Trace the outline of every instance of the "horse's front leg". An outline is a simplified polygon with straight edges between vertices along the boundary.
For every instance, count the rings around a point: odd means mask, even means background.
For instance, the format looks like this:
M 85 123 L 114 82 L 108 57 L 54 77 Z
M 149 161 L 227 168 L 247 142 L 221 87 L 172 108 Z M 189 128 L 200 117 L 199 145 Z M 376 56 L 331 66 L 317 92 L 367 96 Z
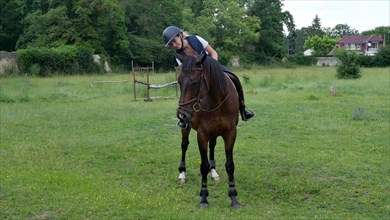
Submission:
M 208 195 L 209 195 L 207 187 L 207 177 L 210 167 L 207 154 L 207 142 L 208 142 L 204 135 L 201 135 L 199 131 L 197 137 L 197 138 L 199 150 L 201 158 L 200 173 L 201 171 L 202 178 L 201 185 L 201 189 L 199 194 L 201 197 L 201 201 L 199 205 L 200 208 L 204 208 L 209 206 L 207 199 Z
M 189 142 L 189 140 L 190 128 L 184 128 L 186 129 L 181 129 L 182 136 L 181 147 L 182 151 L 182 155 L 178 170 L 179 170 L 179 172 L 178 183 L 181 184 L 186 182 L 186 165 L 185 161 L 186 157 L 186 152 L 188 148 Z
M 217 181 L 221 180 L 216 170 L 216 162 L 214 157 L 215 147 L 217 143 L 216 138 L 217 140 L 217 137 L 213 138 L 210 139 L 209 143 L 209 147 L 210 155 L 209 153 L 210 159 L 210 169 L 212 180 Z
M 241 206 L 237 198 L 237 192 L 235 186 L 235 181 L 234 177 L 235 165 L 233 159 L 233 150 L 236 137 L 236 129 L 235 129 L 231 131 L 230 135 L 228 135 L 224 137 L 225 145 L 226 163 L 225 165 L 228 176 L 228 182 L 229 186 L 228 191 L 228 195 L 231 199 L 231 207 L 234 208 L 240 208 Z

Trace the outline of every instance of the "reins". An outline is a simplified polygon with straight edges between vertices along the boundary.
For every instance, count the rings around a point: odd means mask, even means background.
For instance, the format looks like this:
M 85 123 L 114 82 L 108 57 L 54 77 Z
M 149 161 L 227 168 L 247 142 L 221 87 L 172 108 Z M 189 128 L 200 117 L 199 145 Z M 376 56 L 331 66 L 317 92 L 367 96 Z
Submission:
M 226 101 L 229 96 L 230 92 L 229 90 L 228 93 L 225 97 L 223 101 L 216 107 L 213 109 L 209 110 L 203 109 L 201 108 L 202 111 L 209 112 L 214 112 L 215 111 L 223 105 Z

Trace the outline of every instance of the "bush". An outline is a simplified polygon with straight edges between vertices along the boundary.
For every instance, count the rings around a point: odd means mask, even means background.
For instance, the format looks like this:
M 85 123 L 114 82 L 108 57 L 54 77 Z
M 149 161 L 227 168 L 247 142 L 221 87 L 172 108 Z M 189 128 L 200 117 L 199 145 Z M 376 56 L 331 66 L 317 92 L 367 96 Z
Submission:
M 309 66 L 315 65 L 317 62 L 317 58 L 312 56 L 297 55 L 287 56 L 287 61 L 294 63 L 298 65 Z
M 103 63 L 99 64 L 94 63 L 93 56 L 93 49 L 84 47 L 79 47 L 76 54 L 78 67 L 79 71 L 85 73 L 96 73 L 101 71 L 101 66 L 103 66 Z M 102 59 L 101 61 L 104 60 L 106 59 Z
M 220 50 L 218 52 L 218 63 L 219 61 L 222 65 L 226 65 L 227 66 L 231 64 L 231 59 L 233 56 L 232 52 L 228 51 L 224 51 Z
M 20 71 L 24 73 L 32 74 L 33 72 L 39 75 L 40 76 L 45 76 L 49 71 L 50 63 L 52 63 L 51 59 L 52 60 L 55 59 L 53 54 L 50 54 L 50 50 L 47 48 L 32 48 L 30 49 L 25 49 L 19 50 L 15 53 L 17 53 L 17 59 L 19 68 L 20 66 Z M 39 67 L 39 71 L 35 71 L 37 66 Z
M 385 67 L 390 66 L 390 45 L 386 45 L 385 47 L 382 47 L 374 57 L 375 57 L 375 62 L 377 66 L 380 66 Z
M 375 57 L 376 56 L 369 56 L 359 55 L 356 61 L 359 66 L 366 67 L 372 67 L 376 66 Z
M 358 56 L 357 61 L 356 61 L 358 65 L 365 67 L 385 67 L 390 66 L 390 46 L 384 46 L 386 47 L 382 47 L 374 56 L 362 56 L 364 55 Z
M 346 65 L 343 64 L 337 67 L 337 72 L 336 77 L 340 79 L 356 79 L 361 77 L 360 71 L 360 67 L 354 63 Z
M 335 56 L 340 59 L 341 63 L 342 64 L 337 67 L 337 70 L 336 77 L 340 79 L 356 79 L 361 77 L 360 71 L 360 67 L 357 63 L 358 56 L 356 53 L 352 52 L 348 52 L 345 48 L 341 48 L 336 51 Z
M 290 61 L 286 58 L 283 58 L 281 64 L 282 67 L 290 69 L 289 68 L 291 69 L 296 67 L 296 63 Z
M 56 48 L 36 48 L 22 49 L 17 51 L 17 56 L 18 64 L 20 68 L 21 72 L 33 75 L 47 76 L 53 73 L 60 73 L 73 74 L 82 72 L 85 73 L 99 72 L 99 65 L 93 62 L 93 50 L 88 48 L 72 46 L 68 45 L 66 45 Z M 35 70 L 39 66 L 39 71 Z

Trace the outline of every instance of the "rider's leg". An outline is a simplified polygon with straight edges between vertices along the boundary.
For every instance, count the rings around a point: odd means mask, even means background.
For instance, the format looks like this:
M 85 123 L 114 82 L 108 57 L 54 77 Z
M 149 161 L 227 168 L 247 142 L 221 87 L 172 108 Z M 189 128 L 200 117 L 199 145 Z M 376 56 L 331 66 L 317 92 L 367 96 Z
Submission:
M 229 71 L 225 71 L 231 79 L 233 82 L 235 86 L 239 96 L 240 112 L 241 116 L 243 121 L 247 121 L 252 118 L 255 114 L 255 113 L 251 111 L 246 109 L 244 99 L 244 95 L 242 86 L 240 81 L 238 77 L 233 73 Z

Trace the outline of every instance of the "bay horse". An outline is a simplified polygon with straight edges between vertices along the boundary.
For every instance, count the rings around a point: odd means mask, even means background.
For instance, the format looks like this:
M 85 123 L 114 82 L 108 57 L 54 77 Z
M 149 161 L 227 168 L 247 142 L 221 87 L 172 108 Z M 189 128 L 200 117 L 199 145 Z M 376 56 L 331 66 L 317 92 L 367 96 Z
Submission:
M 182 128 L 182 140 L 181 144 L 182 152 L 182 159 L 179 166 L 179 171 L 185 171 L 185 155 L 189 142 L 189 135 L 192 128 L 197 132 L 197 139 L 201 160 L 200 170 L 202 178 L 200 194 L 201 200 L 198 206 L 202 208 L 210 206 L 207 199 L 208 194 L 207 183 L 207 176 L 211 168 L 215 168 L 214 153 L 214 149 L 217 137 L 221 136 L 224 140 L 226 160 L 225 166 L 228 177 L 228 195 L 231 199 L 231 207 L 235 208 L 239 208 L 240 204 L 237 198 L 234 175 L 235 167 L 233 159 L 233 150 L 237 133 L 237 127 L 239 111 L 239 98 L 235 86 L 228 76 L 224 73 L 220 63 L 209 56 L 205 55 L 200 55 L 184 56 L 177 54 L 176 56 L 182 63 L 178 81 L 180 88 L 180 97 L 177 112 L 177 116 L 181 122 L 189 125 L 185 128 Z M 210 163 L 207 154 L 208 144 L 210 144 Z

